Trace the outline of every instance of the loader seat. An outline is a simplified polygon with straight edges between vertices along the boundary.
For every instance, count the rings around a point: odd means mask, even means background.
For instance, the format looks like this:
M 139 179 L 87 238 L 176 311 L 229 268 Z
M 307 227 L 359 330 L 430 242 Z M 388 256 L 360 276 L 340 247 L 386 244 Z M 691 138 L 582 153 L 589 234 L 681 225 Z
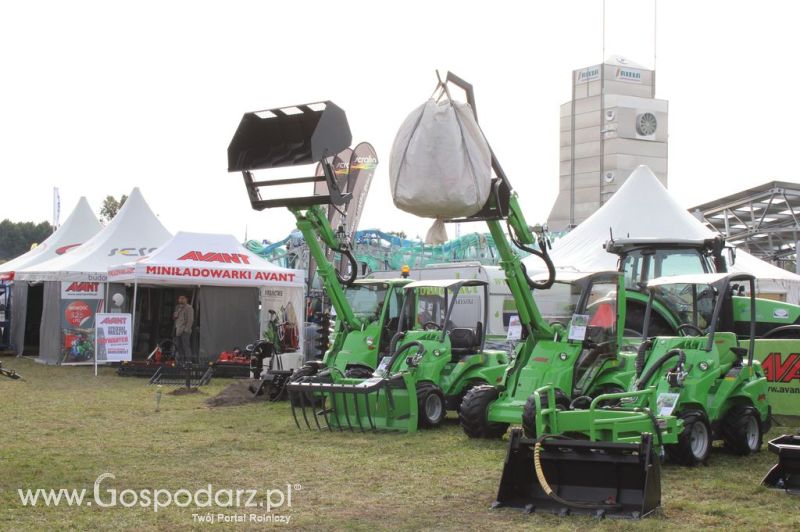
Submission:
M 481 343 L 482 328 L 482 324 L 478 322 L 476 329 L 466 328 L 452 328 L 449 333 L 451 346 L 452 361 L 457 362 L 462 356 L 475 354 L 479 351 Z

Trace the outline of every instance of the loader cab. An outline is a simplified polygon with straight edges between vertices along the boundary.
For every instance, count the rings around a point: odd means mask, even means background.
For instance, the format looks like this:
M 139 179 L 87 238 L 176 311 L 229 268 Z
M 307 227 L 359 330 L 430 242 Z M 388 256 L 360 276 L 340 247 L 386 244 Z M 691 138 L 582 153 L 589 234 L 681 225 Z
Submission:
M 570 342 L 581 342 L 581 351 L 574 365 L 573 378 L 573 392 L 582 395 L 589 389 L 597 376 L 609 361 L 617 358 L 617 354 L 623 347 L 625 316 L 624 306 L 618 305 L 618 301 L 625 299 L 625 288 L 621 273 L 616 272 L 600 272 L 573 280 L 574 286 L 580 287 L 580 293 L 575 310 L 570 322 L 567 337 Z
M 452 361 L 457 362 L 463 357 L 480 353 L 483 349 L 485 341 L 485 325 L 488 314 L 488 282 L 481 280 L 456 280 L 438 280 L 416 281 L 405 286 L 405 294 L 400 331 L 410 329 L 440 331 L 439 342 L 444 344 L 447 337 L 449 341 Z
M 399 326 L 404 286 L 412 281 L 405 279 L 389 279 L 385 280 L 361 279 L 353 282 L 350 286 L 345 288 L 345 297 L 354 315 L 364 323 L 377 325 L 378 344 L 378 353 L 385 354 L 388 350 L 389 344 L 392 336 Z
M 712 273 L 664 277 L 651 280 L 647 286 L 649 295 L 647 312 L 652 312 L 653 306 L 658 302 L 666 306 L 681 322 L 677 328 L 681 336 L 707 337 L 704 348 L 708 352 L 716 347 L 728 343 L 739 365 L 746 354 L 751 364 L 754 351 L 754 344 L 756 332 L 756 321 L 755 279 L 751 274 L 739 273 Z M 750 305 L 734 305 L 734 298 L 747 298 Z M 742 331 L 736 324 L 746 320 L 749 324 L 748 331 Z M 738 340 L 747 340 L 747 347 L 741 347 Z M 649 332 L 646 328 L 643 337 L 647 337 Z

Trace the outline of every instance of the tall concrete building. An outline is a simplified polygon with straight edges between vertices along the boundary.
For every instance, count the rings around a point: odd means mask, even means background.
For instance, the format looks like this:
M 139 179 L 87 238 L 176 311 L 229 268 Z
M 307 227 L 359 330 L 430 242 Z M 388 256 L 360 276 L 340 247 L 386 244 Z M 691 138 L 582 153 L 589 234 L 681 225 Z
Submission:
M 573 71 L 571 100 L 560 107 L 560 160 L 559 193 L 548 219 L 549 228 L 559 231 L 571 228 L 583 221 L 607 201 L 638 165 L 647 164 L 665 186 L 667 185 L 668 129 L 668 101 L 655 99 L 655 73 L 622 57 L 612 56 L 602 64 Z

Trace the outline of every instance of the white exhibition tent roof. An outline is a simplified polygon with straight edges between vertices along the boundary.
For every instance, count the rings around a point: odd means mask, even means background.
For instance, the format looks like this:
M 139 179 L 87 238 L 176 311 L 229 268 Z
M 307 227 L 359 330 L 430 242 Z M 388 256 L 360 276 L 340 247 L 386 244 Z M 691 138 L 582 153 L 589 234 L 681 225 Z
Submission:
M 133 258 L 146 255 L 166 242 L 171 236 L 150 208 L 138 188 L 134 188 L 121 209 L 108 225 L 81 246 L 69 253 L 17 271 L 16 279 L 35 281 L 79 281 L 84 280 L 105 281 L 109 267 L 128 262 Z
M 81 197 L 76 206 L 61 226 L 45 240 L 37 246 L 26 253 L 0 265 L 0 280 L 13 280 L 16 271 L 25 268 L 29 268 L 35 265 L 63 255 L 75 249 L 100 231 L 102 226 L 92 211 L 85 197 Z
M 557 269 L 561 271 L 597 272 L 617 269 L 617 255 L 605 251 L 603 244 L 613 237 L 619 239 L 623 238 L 685 240 L 703 240 L 718 236 L 679 204 L 647 166 L 642 165 L 636 168 L 613 196 L 600 208 L 568 234 L 554 242 L 550 255 Z M 786 293 L 788 302 L 800 303 L 800 276 L 774 266 L 737 248 L 735 262 L 730 271 L 750 273 L 758 279 L 759 289 L 766 291 L 778 290 Z M 534 255 L 524 260 L 530 272 L 544 270 L 544 263 Z
M 243 246 L 232 235 L 183 232 L 178 232 L 175 236 L 148 256 L 140 260 L 109 268 L 108 282 L 118 282 L 152 284 L 238 286 L 291 286 L 304 287 L 304 271 L 284 268 L 274 265 Z

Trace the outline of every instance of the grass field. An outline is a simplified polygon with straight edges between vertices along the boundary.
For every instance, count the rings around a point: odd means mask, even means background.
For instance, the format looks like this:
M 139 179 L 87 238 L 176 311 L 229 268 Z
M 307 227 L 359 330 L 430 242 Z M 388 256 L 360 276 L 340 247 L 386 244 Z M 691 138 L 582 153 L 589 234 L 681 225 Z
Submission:
M 654 518 L 636 522 L 524 514 L 511 510 L 489 510 L 499 481 L 506 446 L 501 442 L 467 440 L 453 418 L 444 429 L 410 435 L 298 432 L 287 403 L 263 403 L 210 409 L 204 402 L 232 381 L 216 380 L 199 394 L 177 396 L 163 393 L 159 412 L 155 411 L 155 389 L 142 379 L 120 378 L 108 367 L 96 379 L 88 367 L 47 367 L 25 360 L 5 358 L 3 364 L 24 374 L 25 381 L 0 380 L 0 529 L 144 529 L 207 528 L 191 514 L 206 514 L 209 509 L 171 506 L 163 509 L 88 506 L 24 507 L 16 490 L 30 488 L 86 488 L 91 497 L 95 479 L 105 472 L 114 474 L 100 485 L 105 502 L 108 490 L 187 489 L 193 492 L 212 484 L 214 489 L 257 489 L 261 492 L 293 486 L 291 508 L 274 509 L 274 513 L 290 516 L 289 527 L 312 529 L 493 529 L 510 530 L 535 528 L 666 529 L 718 527 L 728 529 L 800 530 L 800 499 L 760 488 L 759 481 L 775 460 L 766 450 L 746 460 L 715 450 L 709 467 L 687 469 L 666 465 L 662 482 L 663 510 Z M 263 510 L 213 508 L 214 514 L 264 514 Z M 285 525 L 244 523 L 237 525 L 216 522 L 215 527 L 260 528 Z M 797 428 L 776 427 L 771 435 Z

